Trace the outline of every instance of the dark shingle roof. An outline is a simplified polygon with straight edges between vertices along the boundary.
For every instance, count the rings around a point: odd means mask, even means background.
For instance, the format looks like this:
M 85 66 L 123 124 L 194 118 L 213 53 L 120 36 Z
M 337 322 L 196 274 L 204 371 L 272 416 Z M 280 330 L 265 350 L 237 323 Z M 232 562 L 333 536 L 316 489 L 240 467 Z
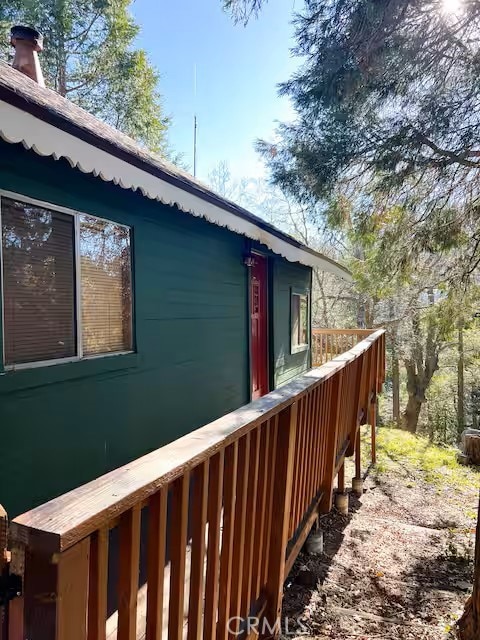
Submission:
M 150 152 L 126 135 L 98 119 L 51 89 L 41 87 L 32 80 L 0 60 L 0 99 L 22 110 L 103 150 L 200 198 L 248 221 L 294 246 L 331 263 L 348 274 L 347 270 L 336 262 L 304 245 L 259 217 L 227 199 L 220 196 L 186 172 L 157 155 Z

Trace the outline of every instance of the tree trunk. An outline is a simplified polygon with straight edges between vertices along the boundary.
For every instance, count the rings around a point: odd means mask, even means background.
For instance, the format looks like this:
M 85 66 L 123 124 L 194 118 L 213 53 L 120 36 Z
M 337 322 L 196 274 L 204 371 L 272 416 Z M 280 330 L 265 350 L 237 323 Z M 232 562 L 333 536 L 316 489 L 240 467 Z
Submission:
M 473 465 L 480 466 L 480 437 L 472 433 L 467 432 L 463 440 L 463 452 L 466 457 L 467 455 L 468 463 Z
M 464 350 L 463 327 L 463 321 L 459 320 L 458 327 L 458 355 L 457 378 L 457 388 L 458 394 L 457 411 L 458 441 L 461 441 L 461 436 L 465 428 L 464 391 Z
M 396 338 L 394 334 L 392 337 L 392 392 L 393 396 L 392 401 L 393 404 L 392 409 L 392 414 L 393 420 L 396 426 L 399 426 L 400 422 L 400 385 L 399 362 L 396 347 Z
M 438 368 L 440 342 L 437 324 L 433 314 L 429 315 L 422 324 L 421 317 L 417 309 L 412 318 L 412 328 L 413 338 L 410 357 L 403 359 L 407 375 L 408 402 L 402 418 L 402 428 L 412 433 L 416 433 L 420 413 L 422 405 L 426 400 L 426 394 L 434 374 Z M 429 305 L 433 306 L 435 302 L 433 289 L 428 289 L 428 295 Z
M 422 402 L 417 398 L 415 394 L 409 394 L 407 404 L 404 413 L 402 417 L 402 428 L 407 431 L 414 434 L 416 433 L 420 413 L 422 405 Z
M 477 430 L 479 426 L 478 421 L 477 395 L 474 389 L 472 389 L 471 394 L 471 407 L 472 407 L 471 411 L 472 415 L 472 428 Z
M 480 501 L 479 506 L 476 534 L 476 543 L 473 588 L 472 596 L 467 601 L 464 612 L 458 623 L 459 636 L 460 640 L 477 640 L 480 636 Z

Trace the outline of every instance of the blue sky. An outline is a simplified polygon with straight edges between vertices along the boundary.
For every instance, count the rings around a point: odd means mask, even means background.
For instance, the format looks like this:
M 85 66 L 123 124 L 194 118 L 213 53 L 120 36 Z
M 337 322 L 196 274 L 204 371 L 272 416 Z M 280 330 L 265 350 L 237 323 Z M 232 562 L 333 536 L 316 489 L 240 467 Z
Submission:
M 198 122 L 197 176 L 205 182 L 210 171 L 221 161 L 227 161 L 234 178 L 259 177 L 264 171 L 261 163 L 252 146 L 257 137 L 271 138 L 277 121 L 292 119 L 292 110 L 288 99 L 277 97 L 277 83 L 288 79 L 297 66 L 297 61 L 290 54 L 293 32 L 291 21 L 295 0 L 270 0 L 265 6 L 258 19 L 251 20 L 247 27 L 234 24 L 231 18 L 222 11 L 221 0 L 136 0 L 133 5 L 133 13 L 141 29 L 138 45 L 147 50 L 151 60 L 161 73 L 161 91 L 164 97 L 164 110 L 174 118 L 170 134 L 171 145 L 175 151 L 182 153 L 193 172 L 193 115 L 196 110 Z M 194 99 L 194 70 L 196 66 L 196 97 Z M 297 10 L 301 1 L 297 0 Z

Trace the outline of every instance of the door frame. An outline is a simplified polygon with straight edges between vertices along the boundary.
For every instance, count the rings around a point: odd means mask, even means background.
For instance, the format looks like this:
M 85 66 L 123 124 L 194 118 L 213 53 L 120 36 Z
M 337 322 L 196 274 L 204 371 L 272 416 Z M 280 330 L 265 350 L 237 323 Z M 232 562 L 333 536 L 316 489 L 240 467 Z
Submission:
M 259 256 L 265 260 L 266 270 L 266 322 L 267 338 L 266 343 L 267 347 L 266 362 L 266 379 L 268 387 L 268 394 L 273 388 L 272 381 L 273 377 L 272 356 L 272 342 L 273 338 L 272 333 L 272 320 L 271 305 L 272 295 L 271 278 L 272 276 L 271 259 L 268 254 L 256 249 L 250 248 L 249 254 L 253 256 Z M 251 281 L 252 275 L 251 268 L 248 268 L 247 295 L 247 310 L 248 332 L 248 351 L 249 361 L 248 372 L 249 376 L 248 385 L 248 393 L 249 401 L 252 402 L 253 363 L 252 342 L 251 317 Z

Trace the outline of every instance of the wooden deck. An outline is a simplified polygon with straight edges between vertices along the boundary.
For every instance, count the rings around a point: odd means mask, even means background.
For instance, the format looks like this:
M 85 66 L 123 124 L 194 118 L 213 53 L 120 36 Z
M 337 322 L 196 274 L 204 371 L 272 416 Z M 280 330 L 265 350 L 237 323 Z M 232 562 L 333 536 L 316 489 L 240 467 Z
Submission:
M 252 634 L 247 625 L 247 616 L 256 616 L 273 628 L 279 619 L 285 579 L 319 513 L 331 510 L 333 481 L 338 473 L 340 489 L 345 455 L 355 454 L 359 471 L 359 424 L 374 421 L 376 397 L 384 380 L 384 331 L 377 331 L 367 336 L 352 347 L 294 381 L 152 453 L 16 518 L 10 525 L 11 572 L 23 576 L 23 595 L 10 603 L 8 620 L 4 625 L 4 640 L 134 640 L 141 637 L 150 640 L 226 640 L 236 628 L 246 637 Z

